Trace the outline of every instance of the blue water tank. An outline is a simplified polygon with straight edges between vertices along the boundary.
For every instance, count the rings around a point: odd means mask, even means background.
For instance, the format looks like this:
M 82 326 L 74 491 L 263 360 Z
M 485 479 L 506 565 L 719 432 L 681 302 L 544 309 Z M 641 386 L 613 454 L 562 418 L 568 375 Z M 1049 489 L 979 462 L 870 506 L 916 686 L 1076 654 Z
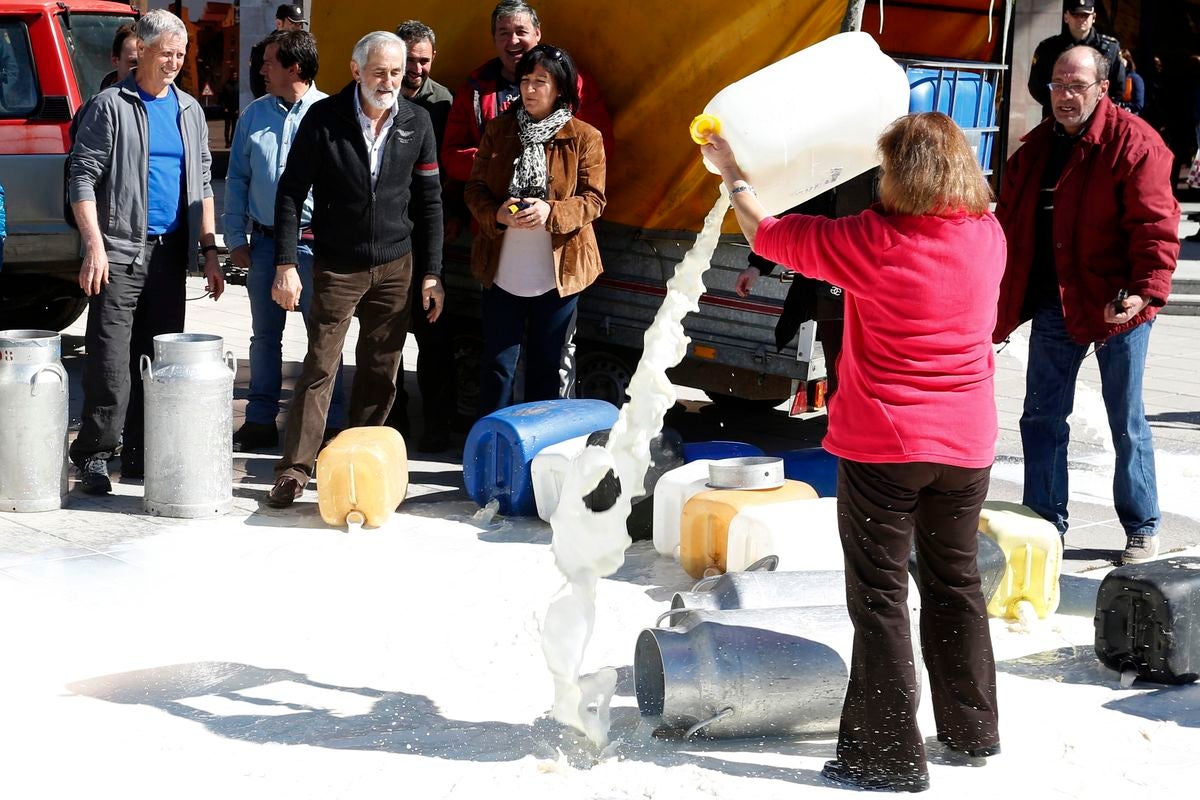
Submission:
M 954 69 L 923 67 L 908 67 L 907 72 L 910 85 L 909 113 L 939 111 L 948 115 L 967 133 L 968 140 L 976 152 L 979 163 L 986 169 L 990 166 L 994 132 L 977 130 L 995 126 L 995 87 L 987 81 L 982 73 Z
M 837 488 L 838 458 L 820 447 L 773 453 L 771 455 L 782 458 L 784 463 L 784 474 L 786 479 L 801 481 L 810 485 L 820 497 L 835 497 Z
M 499 513 L 510 516 L 537 516 L 531 476 L 531 464 L 534 457 L 547 446 L 613 426 L 618 418 L 618 409 L 608 402 L 589 399 L 561 399 L 520 404 L 494 412 L 479 419 L 472 428 L 466 440 L 463 457 L 464 482 L 467 493 L 481 507 L 494 499 L 499 500 Z
M 765 454 L 760 448 L 747 443 L 728 441 L 708 441 L 704 442 L 683 443 L 683 457 L 685 463 L 703 459 L 709 459 L 714 460 L 738 457 L 761 456 Z

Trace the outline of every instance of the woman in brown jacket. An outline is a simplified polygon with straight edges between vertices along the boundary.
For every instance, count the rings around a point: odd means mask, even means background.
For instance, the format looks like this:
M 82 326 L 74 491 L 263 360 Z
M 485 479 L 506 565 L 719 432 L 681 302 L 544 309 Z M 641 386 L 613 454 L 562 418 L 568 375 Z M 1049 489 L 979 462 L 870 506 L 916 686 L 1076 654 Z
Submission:
M 516 69 L 522 103 L 487 124 L 465 190 L 466 201 L 479 227 L 472 249 L 472 272 L 483 285 L 484 356 L 480 391 L 480 413 L 487 414 L 512 404 L 515 368 L 525 341 L 525 402 L 563 397 L 559 373 L 561 352 L 573 333 L 578 296 L 603 270 L 592 224 L 605 208 L 605 156 L 600 132 L 573 116 L 579 104 L 576 67 L 565 50 L 541 44 L 524 55 Z

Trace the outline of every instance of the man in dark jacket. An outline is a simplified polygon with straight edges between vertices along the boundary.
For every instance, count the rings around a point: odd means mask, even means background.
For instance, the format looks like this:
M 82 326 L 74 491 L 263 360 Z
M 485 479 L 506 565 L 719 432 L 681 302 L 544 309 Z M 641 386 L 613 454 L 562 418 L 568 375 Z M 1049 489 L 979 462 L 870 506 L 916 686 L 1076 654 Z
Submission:
M 1094 0 L 1063 0 L 1064 31 L 1040 42 L 1033 56 L 1028 83 L 1028 91 L 1043 108 L 1043 118 L 1051 117 L 1051 98 L 1048 86 L 1056 59 L 1068 48 L 1078 44 L 1088 45 L 1100 51 L 1108 61 L 1109 69 L 1107 74 L 1110 96 L 1116 102 L 1121 101 L 1124 92 L 1125 80 L 1124 66 L 1120 56 L 1120 46 L 1117 38 L 1099 33 L 1094 27 L 1095 19 Z
M 289 412 L 283 455 L 276 466 L 277 479 L 266 500 L 272 507 L 286 507 L 302 494 L 322 441 L 333 381 L 351 318 L 358 313 L 360 323 L 355 376 L 349 413 L 351 427 L 383 425 L 394 399 L 396 373 L 408 329 L 411 281 L 422 280 L 421 303 L 430 323 L 440 315 L 443 299 L 441 281 L 442 215 L 435 135 L 427 113 L 399 95 L 405 72 L 406 46 L 395 34 L 379 31 L 364 36 L 355 46 L 352 58 L 353 81 L 342 91 L 315 104 L 300 125 L 278 188 L 275 212 L 276 275 L 271 296 L 288 311 L 296 308 L 302 286 L 296 269 L 301 210 L 311 188 L 313 200 L 314 295 L 308 319 L 309 347 Z M 413 263 L 420 264 L 424 275 L 414 276 Z
M 1106 95 L 1108 63 L 1096 49 L 1077 45 L 1060 56 L 1052 71 L 1052 119 L 1045 120 L 1024 138 L 1024 144 L 1009 161 L 996 210 L 1008 240 L 1008 262 L 1000 293 L 995 342 L 1002 341 L 1025 320 L 1031 319 L 1025 407 L 1020 421 L 1025 463 L 1024 504 L 1051 521 L 1064 535 L 1067 527 L 1069 417 L 1078 369 L 1093 343 L 1116 456 L 1113 490 L 1116 512 L 1128 536 L 1122 562 L 1139 563 L 1156 557 L 1160 522 L 1152 436 L 1143 407 L 1142 380 L 1153 318 L 1167 300 L 1178 253 L 1179 207 L 1172 194 L 1172 153 L 1146 122 L 1116 107 Z

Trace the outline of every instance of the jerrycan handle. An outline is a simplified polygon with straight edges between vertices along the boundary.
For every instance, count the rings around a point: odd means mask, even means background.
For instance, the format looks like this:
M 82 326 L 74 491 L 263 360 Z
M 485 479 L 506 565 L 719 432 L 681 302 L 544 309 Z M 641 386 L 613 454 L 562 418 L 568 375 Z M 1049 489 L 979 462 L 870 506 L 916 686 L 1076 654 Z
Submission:
M 31 396 L 37 396 L 39 384 L 37 380 L 38 376 L 45 372 L 50 372 L 59 378 L 61 385 L 66 387 L 68 379 L 64 368 L 58 364 L 46 364 L 35 371 L 30 377 L 31 391 Z
M 145 354 L 142 354 L 139 359 L 139 369 L 143 382 L 153 381 L 153 371 L 152 362 L 149 356 Z
M 702 146 L 709 143 L 709 135 L 714 134 L 721 135 L 722 125 L 720 118 L 710 114 L 700 114 L 695 117 L 689 127 L 690 136 L 695 143 Z

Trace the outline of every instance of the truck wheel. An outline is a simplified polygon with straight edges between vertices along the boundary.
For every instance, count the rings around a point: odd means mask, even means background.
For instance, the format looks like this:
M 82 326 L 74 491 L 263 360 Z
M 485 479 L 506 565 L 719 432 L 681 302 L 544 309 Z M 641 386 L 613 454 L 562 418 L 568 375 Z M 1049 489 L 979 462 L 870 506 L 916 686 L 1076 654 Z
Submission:
M 42 279 L 35 281 L 23 276 L 13 276 L 0 285 L 0 316 L 3 320 L 3 327 L 11 329 L 37 329 L 61 331 L 76 321 L 86 308 L 88 301 L 75 286 L 66 281 Z
M 636 364 L 636 359 L 632 359 L 625 355 L 609 350 L 584 350 L 581 344 L 577 362 L 577 396 L 581 398 L 600 399 L 619 407 L 624 404 L 633 371 L 631 364 Z

